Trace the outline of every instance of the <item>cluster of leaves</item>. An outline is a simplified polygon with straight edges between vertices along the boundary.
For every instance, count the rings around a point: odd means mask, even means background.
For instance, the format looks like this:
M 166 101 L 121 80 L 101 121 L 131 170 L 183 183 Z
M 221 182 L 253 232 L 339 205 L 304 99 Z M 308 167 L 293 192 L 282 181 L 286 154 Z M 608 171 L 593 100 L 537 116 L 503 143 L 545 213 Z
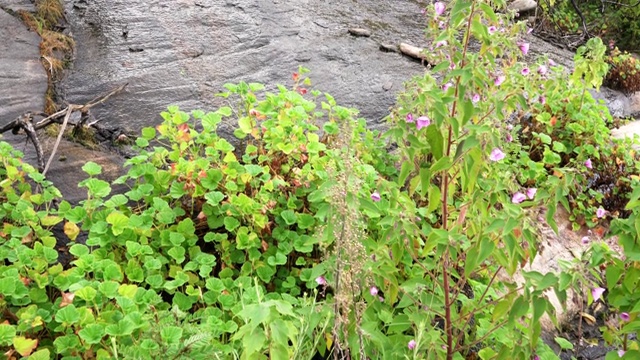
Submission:
M 628 140 L 618 140 L 611 137 L 609 128 L 614 121 L 605 106 L 594 99 L 586 89 L 591 88 L 598 89 L 608 68 L 604 60 L 605 47 L 599 38 L 594 38 L 577 51 L 575 69 L 569 80 L 561 68 L 552 63 L 544 62 L 535 64 L 537 85 L 544 87 L 544 93 L 537 97 L 537 102 L 526 112 L 521 113 L 516 129 L 519 141 L 515 147 L 521 148 L 519 166 L 525 169 L 518 179 L 529 186 L 540 186 L 554 176 L 564 178 L 575 185 L 560 200 L 571 213 L 571 219 L 576 227 L 586 225 L 592 227 L 599 222 L 600 215 L 596 216 L 597 209 L 601 209 L 613 215 L 625 215 L 626 195 L 630 193 L 629 178 L 639 173 L 636 164 L 637 157 L 633 151 L 628 151 L 631 145 Z M 568 81 L 575 86 L 565 86 Z
M 610 70 L 607 75 L 605 84 L 610 87 L 628 93 L 632 93 L 640 90 L 640 61 L 627 52 L 621 52 L 617 47 L 612 50 L 607 58 L 607 61 L 610 66 Z
M 556 358 L 548 346 L 539 341 L 545 313 L 555 322 L 555 309 L 546 295 L 551 291 L 563 302 L 571 289 L 583 290 L 594 278 L 600 281 L 598 267 L 612 264 L 605 277 L 616 305 L 635 320 L 635 285 L 622 274 L 634 267 L 618 259 L 605 248 L 591 252 L 586 271 L 569 270 L 560 274 L 521 270 L 535 259 L 539 246 L 536 205 L 546 205 L 546 222 L 556 228 L 553 218 L 558 202 L 577 211 L 590 224 L 606 214 L 607 196 L 588 183 L 615 166 L 636 167 L 631 152 L 612 148 L 606 124 L 611 115 L 585 91 L 600 84 L 606 71 L 601 42 L 594 41 L 579 51 L 572 75 L 543 58 L 532 66 L 522 61 L 528 50 L 523 22 L 511 25 L 511 18 L 494 11 L 506 3 L 458 0 L 447 4 L 439 1 L 425 10 L 427 33 L 434 45 L 428 57 L 433 69 L 409 81 L 390 117 L 390 130 L 383 135 L 369 131 L 355 110 L 339 106 L 330 95 L 308 90 L 309 81 L 296 72 L 292 90 L 280 85 L 275 93 L 264 93 L 262 84 L 228 84 L 221 95 L 233 103 L 209 113 L 168 108 L 159 127 L 143 129 L 136 143 L 138 155 L 127 161 L 128 172 L 114 182 L 129 189 L 112 195 L 112 185 L 100 179 L 101 167 L 91 161 L 82 167 L 89 177 L 78 184 L 87 190 L 87 198 L 76 207 L 64 201 L 52 205 L 59 192 L 7 145 L 0 142 L 0 257 L 0 308 L 6 321 L 0 325 L 0 349 L 10 358 L 170 358 L 310 359 L 316 352 L 358 359 L 452 359 L 468 358 L 497 359 Z M 633 260 L 637 226 L 633 217 L 620 227 Z M 218 135 L 219 123 L 237 120 L 234 142 Z M 613 330 L 607 339 L 633 354 L 633 348 Z M 521 282 L 511 279 L 516 272 L 523 273 Z M 479 45 L 477 53 L 469 50 L 470 43 Z M 388 144 L 397 149 L 392 157 Z
M 640 4 L 634 0 L 625 0 L 608 3 L 591 0 L 579 3 L 568 0 L 551 0 L 541 2 L 540 5 L 544 15 L 541 20 L 545 28 L 562 36 L 569 34 L 584 33 L 585 26 L 590 36 L 598 36 L 615 42 L 620 48 L 632 51 L 640 48 L 640 25 L 637 20 L 640 15 Z
M 209 113 L 194 111 L 191 116 L 172 106 L 163 115 L 165 122 L 156 128 L 145 128 L 136 143 L 140 154 L 127 161 L 128 173 L 114 182 L 130 187 L 125 193 L 112 195 L 111 184 L 99 179 L 102 167 L 89 161 L 82 169 L 90 176 L 78 185 L 87 189 L 87 199 L 75 207 L 63 200 L 55 209 L 51 204 L 60 194 L 4 142 L 0 148 L 2 191 L 0 288 L 0 306 L 9 320 L 0 327 L 0 346 L 9 357 L 56 354 L 69 358 L 110 358 L 120 356 L 139 358 L 202 358 L 239 356 L 244 359 L 259 359 L 267 354 L 273 359 L 310 358 L 318 350 L 325 352 L 331 347 L 331 338 L 323 336 L 332 313 L 316 308 L 317 278 L 325 272 L 320 247 L 323 237 L 317 226 L 324 223 L 331 209 L 325 198 L 329 174 L 339 167 L 335 151 L 327 145 L 337 136 L 340 122 L 350 122 L 354 140 L 347 145 L 362 154 L 362 171 L 394 171 L 385 150 L 373 133 L 366 130 L 364 120 L 353 120 L 355 111 L 338 106 L 328 94 L 320 109 L 315 109 L 321 94 L 313 90 L 312 101 L 304 98 L 303 82 L 297 73 L 294 91 L 283 87 L 259 101 L 255 93 L 264 87 L 258 84 L 227 85 L 229 91 L 220 96 L 241 98 L 235 113 L 228 106 Z M 232 115 L 239 120 L 236 136 L 245 140 L 239 149 L 217 134 L 218 123 Z M 50 229 L 56 225 L 59 236 L 68 237 L 68 267 L 58 262 L 58 247 Z M 37 195 L 25 176 L 42 189 Z

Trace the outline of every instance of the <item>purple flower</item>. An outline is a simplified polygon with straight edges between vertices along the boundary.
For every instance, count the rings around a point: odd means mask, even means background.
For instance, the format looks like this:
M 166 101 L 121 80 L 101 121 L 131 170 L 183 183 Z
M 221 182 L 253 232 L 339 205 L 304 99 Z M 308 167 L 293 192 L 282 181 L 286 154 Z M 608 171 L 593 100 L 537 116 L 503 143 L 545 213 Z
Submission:
M 417 130 L 419 130 L 430 125 L 430 119 L 426 116 L 421 116 L 417 119 L 416 124 Z
M 542 94 L 539 98 L 539 101 L 543 106 L 546 102 L 546 97 L 543 95 Z
M 624 312 L 620 314 L 620 319 L 625 322 L 628 322 L 630 320 L 630 316 L 629 313 L 625 312 Z
M 549 66 L 553 66 L 552 67 L 557 65 L 555 61 L 551 59 L 548 59 L 548 62 Z
M 380 302 L 384 302 L 384 298 L 382 296 L 378 296 L 378 298 Z
M 596 216 L 599 218 L 603 218 L 606 214 L 606 210 L 601 207 L 596 210 Z
M 439 1 L 434 4 L 435 12 L 436 15 L 439 16 L 443 14 L 445 10 L 446 6 L 444 3 Z
M 446 92 L 446 91 L 454 85 L 452 84 L 454 83 L 448 82 L 442 86 L 442 90 Z
M 625 352 L 625 350 L 621 349 L 617 351 L 618 356 L 621 358 L 624 356 Z
M 530 71 L 528 67 L 526 67 L 521 70 L 521 74 L 526 76 L 527 75 L 531 72 Z
M 487 30 L 490 35 L 496 32 L 497 31 L 497 27 L 495 26 L 489 26 Z
M 606 289 L 599 287 L 591 290 L 594 302 L 599 300 L 602 296 Z
M 414 121 L 413 115 L 410 113 L 408 114 L 407 114 L 406 118 L 406 122 L 409 123 L 413 123 Z
M 512 199 L 512 203 L 517 204 L 518 204 L 522 202 L 527 199 L 526 195 L 520 192 L 516 192 L 513 196 Z
M 448 42 L 445 40 L 440 41 L 436 42 L 435 47 L 436 48 L 447 46 Z
M 511 133 L 507 133 L 506 137 L 506 141 L 508 142 L 512 142 L 513 141 L 513 137 L 512 137 Z
M 500 86 L 506 79 L 507 78 L 503 75 L 499 75 L 494 81 L 494 83 L 496 86 Z
M 370 289 L 370 293 L 372 296 L 376 296 L 378 293 L 378 288 L 374 286 L 373 285 Z
M 446 23 L 444 21 L 440 21 L 439 24 L 439 29 L 444 29 L 446 25 Z
M 505 154 L 502 150 L 498 148 L 494 148 L 491 152 L 489 159 L 494 162 L 499 161 L 505 158 L 506 155 Z
M 371 195 L 370 197 L 372 201 L 377 202 L 381 200 L 381 198 L 380 194 L 376 191 L 374 191 Z
M 423 14 L 425 14 L 427 9 L 425 8 L 424 7 L 421 11 L 421 14 L 425 15 Z
M 581 241 L 583 245 L 587 245 L 588 244 L 590 240 L 588 236 L 583 236 L 585 237 L 582 237 Z
M 537 188 L 528 188 L 526 191 L 527 198 L 531 200 L 533 200 L 537 192 Z
M 326 286 L 327 284 L 326 278 L 324 276 L 320 276 L 315 279 L 315 280 L 318 284 L 319 285 Z
M 476 104 L 476 103 L 480 101 L 480 95 L 478 94 L 474 94 L 472 97 L 472 103 Z
M 408 348 L 409 350 L 413 350 L 416 346 L 416 341 L 414 340 L 410 340 L 408 343 Z
M 529 43 L 525 42 L 519 42 L 518 45 L 519 48 L 523 54 L 523 55 L 527 55 L 527 54 L 529 50 Z
M 548 70 L 547 66 L 543 65 L 540 65 L 537 70 L 538 74 L 543 75 L 545 75 L 548 71 Z
M 588 169 L 592 169 L 593 168 L 592 163 L 593 162 L 589 159 L 587 159 L 584 163 L 584 164 Z

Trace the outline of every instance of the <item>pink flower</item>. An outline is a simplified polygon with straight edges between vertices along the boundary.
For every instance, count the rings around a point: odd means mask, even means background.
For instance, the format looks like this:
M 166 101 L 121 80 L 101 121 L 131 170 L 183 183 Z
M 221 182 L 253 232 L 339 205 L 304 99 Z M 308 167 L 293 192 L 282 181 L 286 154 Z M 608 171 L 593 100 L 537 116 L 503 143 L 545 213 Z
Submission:
M 508 142 L 512 142 L 513 141 L 513 137 L 512 137 L 511 133 L 507 133 L 506 137 L 506 141 Z
M 384 302 L 384 298 L 382 296 L 378 296 L 378 298 L 380 302 Z
M 409 123 L 413 123 L 414 121 L 413 115 L 410 113 L 408 114 L 407 114 L 406 118 L 406 122 Z
M 542 94 L 539 98 L 539 101 L 543 106 L 546 102 L 546 97 L 543 95 Z
M 500 86 L 506 79 L 507 78 L 503 75 L 499 75 L 494 81 L 494 83 L 496 86 Z
M 449 82 L 447 83 L 442 86 L 442 90 L 446 92 L 447 90 L 453 86 L 453 83 Z
M 513 196 L 512 199 L 512 203 L 517 204 L 518 204 L 522 202 L 527 199 L 526 195 L 520 192 L 516 192 Z
M 446 25 L 446 23 L 444 21 L 440 21 L 439 24 L 439 29 L 444 29 Z
M 523 54 L 523 55 L 527 55 L 527 54 L 529 50 L 529 43 L 525 42 L 519 42 L 518 45 L 519 48 Z
M 521 74 L 526 76 L 527 75 L 531 72 L 530 71 L 528 67 L 526 67 L 521 70 Z
M 553 66 L 552 67 L 557 65 L 555 61 L 551 59 L 548 59 L 548 62 L 549 66 Z
M 320 276 L 315 279 L 318 285 L 326 286 L 327 284 L 326 278 L 324 276 Z
M 380 194 L 376 191 L 375 191 L 371 194 L 370 198 L 375 202 L 377 202 L 381 200 L 381 198 Z
M 584 163 L 584 164 L 588 169 L 592 169 L 593 168 L 592 163 L 593 162 L 589 159 L 587 159 Z
M 540 65 L 537 70 L 538 74 L 543 75 L 545 75 L 548 71 L 548 70 L 547 66 L 543 65 Z
M 497 27 L 495 26 L 489 26 L 487 29 L 489 34 L 491 35 L 492 34 L 496 32 L 497 31 Z
M 414 340 L 410 340 L 408 343 L 408 348 L 409 350 L 413 350 L 416 346 L 416 341 Z
M 596 210 L 596 216 L 599 218 L 603 218 L 606 214 L 606 210 L 601 207 Z
M 447 46 L 448 42 L 445 40 L 440 41 L 436 42 L 435 47 L 436 48 Z
M 499 161 L 505 158 L 506 155 L 505 154 L 502 150 L 498 148 L 494 148 L 491 152 L 489 159 L 494 162 Z
M 594 302 L 599 300 L 602 296 L 606 290 L 606 289 L 600 287 L 592 289 L 592 294 Z
M 425 15 L 423 14 L 425 14 L 427 9 L 425 8 L 424 7 L 421 11 L 421 14 Z
M 376 296 L 378 294 L 378 290 L 377 287 L 373 286 L 370 289 L 370 293 L 372 296 Z
M 587 245 L 588 244 L 590 240 L 588 236 L 583 236 L 585 237 L 582 237 L 581 241 L 583 245 Z
M 533 32 L 533 28 L 528 28 L 527 33 L 527 34 L 531 34 Z
M 527 198 L 531 200 L 533 200 L 537 192 L 537 188 L 528 188 L 526 191 Z
M 620 319 L 625 322 L 628 322 L 630 320 L 630 316 L 629 313 L 625 312 L 624 312 L 620 314 Z
M 621 358 L 624 356 L 625 352 L 625 350 L 621 349 L 617 351 L 618 356 Z
M 472 97 L 472 103 L 476 104 L 476 103 L 480 101 L 480 95 L 478 94 L 474 94 Z
M 426 116 L 420 116 L 417 120 L 416 124 L 417 130 L 419 130 L 430 125 L 430 119 Z
M 436 15 L 439 16 L 443 14 L 445 10 L 446 6 L 444 3 L 439 1 L 434 4 L 435 12 Z

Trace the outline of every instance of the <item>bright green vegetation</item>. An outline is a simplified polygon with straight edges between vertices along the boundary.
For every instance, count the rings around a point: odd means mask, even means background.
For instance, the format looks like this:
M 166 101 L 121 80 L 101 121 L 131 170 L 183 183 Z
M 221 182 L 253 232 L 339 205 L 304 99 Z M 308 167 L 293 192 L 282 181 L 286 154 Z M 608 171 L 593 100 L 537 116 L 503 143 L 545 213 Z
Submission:
M 408 82 L 389 118 L 389 130 L 383 134 L 368 130 L 356 110 L 342 107 L 329 95 L 311 89 L 303 68 L 294 77 L 294 85 L 269 94 L 261 84 L 226 84 L 229 107 L 188 113 L 169 106 L 160 126 L 144 129 L 136 142 L 138 154 L 126 162 L 126 174 L 114 182 L 130 189 L 118 195 L 100 178 L 101 166 L 90 162 L 84 165 L 87 198 L 76 206 L 60 199 L 60 193 L 5 143 L 0 143 L 0 307 L 5 320 L 0 326 L 0 350 L 12 358 L 47 359 L 310 359 L 317 353 L 323 356 L 350 355 L 352 359 L 462 359 L 473 356 L 483 359 L 554 359 L 558 357 L 540 338 L 543 315 L 558 323 L 547 295 L 551 291 L 562 301 L 574 290 L 586 305 L 606 300 L 615 319 L 603 328 L 603 338 L 631 359 L 638 357 L 638 344 L 633 335 L 640 324 L 638 218 L 640 192 L 637 161 L 629 142 L 610 138 L 611 115 L 585 90 L 599 87 L 607 71 L 602 41 L 592 39 L 577 55 L 572 73 L 543 58 L 528 66 L 522 60 L 528 51 L 522 24 L 500 28 L 510 20 L 496 13 L 486 2 L 453 1 L 447 9 L 442 2 L 427 10 L 427 35 L 439 45 L 428 56 L 435 67 Z M 605 243 L 593 242 L 559 274 L 520 270 L 535 258 L 540 244 L 537 208 L 546 207 L 546 220 L 553 228 L 556 206 L 564 206 L 578 225 L 594 226 L 612 218 L 612 234 L 619 235 L 624 254 L 614 253 Z M 222 122 L 237 124 L 233 141 L 217 135 Z M 610 181 L 616 185 L 610 193 L 596 185 Z M 481 44 L 478 54 L 467 50 L 471 40 Z M 556 343 L 569 352 L 573 345 L 560 337 Z M 509 279 L 518 271 L 524 276 L 520 284 Z M 615 350 L 606 359 L 619 358 Z

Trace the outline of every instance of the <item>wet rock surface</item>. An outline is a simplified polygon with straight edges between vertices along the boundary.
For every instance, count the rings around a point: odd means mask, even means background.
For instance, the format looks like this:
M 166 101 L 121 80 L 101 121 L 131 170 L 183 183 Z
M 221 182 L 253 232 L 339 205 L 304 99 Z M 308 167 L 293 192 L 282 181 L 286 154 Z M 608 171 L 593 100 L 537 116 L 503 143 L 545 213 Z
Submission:
M 22 10 L 32 12 L 36 10 L 35 6 L 34 1 L 26 0 L 2 0 L 0 3 L 0 8 L 4 9 L 4 10 L 16 12 Z
M 24 113 L 32 110 L 41 111 L 44 105 L 44 95 L 47 89 L 47 75 L 39 60 L 40 56 L 38 48 L 41 38 L 35 33 L 28 30 L 21 21 L 4 10 L 0 9 L 0 49 L 0 124 L 3 125 Z M 0 8 L 4 8 L 5 3 L 0 2 Z
M 78 45 L 74 66 L 60 86 L 69 102 L 81 103 L 110 88 L 129 81 L 127 92 L 95 112 L 95 116 L 109 124 L 139 128 L 160 122 L 159 113 L 172 104 L 179 105 L 183 110 L 210 109 L 225 103 L 212 95 L 223 90 L 224 83 L 244 81 L 265 83 L 273 90 L 276 83 L 291 84 L 291 75 L 301 65 L 310 69 L 313 88 L 331 93 L 344 106 L 357 107 L 373 127 L 379 126 L 405 80 L 424 71 L 424 67 L 397 54 L 380 51 L 380 43 L 398 43 L 402 41 L 424 44 L 422 29 L 423 17 L 418 3 L 404 0 L 321 1 L 247 0 L 196 0 L 131 2 L 127 0 L 67 1 L 67 15 L 73 35 Z M 372 37 L 357 37 L 349 34 L 349 28 L 367 29 Z M 226 124 L 221 130 L 230 135 L 231 124 Z

